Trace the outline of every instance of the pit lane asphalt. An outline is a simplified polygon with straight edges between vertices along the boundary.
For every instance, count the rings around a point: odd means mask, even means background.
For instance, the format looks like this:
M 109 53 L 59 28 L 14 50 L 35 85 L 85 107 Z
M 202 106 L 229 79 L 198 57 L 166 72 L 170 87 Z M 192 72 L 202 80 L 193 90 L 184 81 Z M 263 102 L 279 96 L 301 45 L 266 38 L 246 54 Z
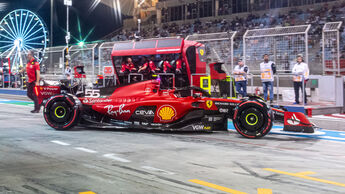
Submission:
M 87 191 L 98 193 L 223 193 L 258 193 L 258 188 L 265 188 L 274 193 L 345 193 L 345 143 L 299 137 L 280 135 L 269 135 L 262 139 L 256 140 L 244 139 L 234 132 L 196 133 L 163 133 L 125 130 L 120 131 L 77 128 L 71 131 L 55 131 L 46 124 L 41 114 L 34 114 L 28 113 L 33 107 L 0 103 L 0 193 L 75 193 Z

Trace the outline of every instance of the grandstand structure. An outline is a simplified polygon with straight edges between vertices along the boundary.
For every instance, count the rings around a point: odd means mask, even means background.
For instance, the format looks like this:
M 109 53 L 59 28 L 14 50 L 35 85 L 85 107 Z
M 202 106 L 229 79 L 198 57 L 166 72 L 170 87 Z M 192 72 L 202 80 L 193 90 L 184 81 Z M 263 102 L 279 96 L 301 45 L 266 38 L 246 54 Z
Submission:
M 281 27 L 250 30 L 247 30 L 243 37 L 244 47 L 244 62 L 250 69 L 255 70 L 259 70 L 259 65 L 263 59 L 263 55 L 266 54 L 270 55 L 270 60 L 274 61 L 277 66 L 277 70 L 284 72 L 289 72 L 292 68 L 297 55 L 300 55 L 304 57 L 304 61 L 308 64 L 308 32 L 311 26 L 309 25 L 300 25 L 302 26 Z
M 322 41 L 323 59 L 322 61 L 323 65 L 323 71 L 325 75 L 341 75 L 345 70 L 345 59 L 340 59 L 340 31 L 342 24 L 342 22 L 329 22 L 324 25 L 322 35 Z
M 224 32 L 220 33 L 198 34 L 189 35 L 186 39 L 189 40 L 196 41 L 204 44 L 206 49 L 206 54 L 208 62 L 220 62 L 225 64 L 229 72 L 231 72 L 234 66 L 234 36 L 235 38 L 237 32 Z

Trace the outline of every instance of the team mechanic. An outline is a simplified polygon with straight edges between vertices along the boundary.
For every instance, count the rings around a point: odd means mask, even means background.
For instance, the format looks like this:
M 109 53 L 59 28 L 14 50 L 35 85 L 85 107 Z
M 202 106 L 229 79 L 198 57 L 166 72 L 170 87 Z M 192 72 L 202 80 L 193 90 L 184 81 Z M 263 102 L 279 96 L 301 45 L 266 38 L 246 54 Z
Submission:
M 30 50 L 27 54 L 28 62 L 26 66 L 26 69 L 23 69 L 23 71 L 27 70 L 26 71 L 28 79 L 27 86 L 27 95 L 34 103 L 34 110 L 31 111 L 31 113 L 39 113 L 40 109 L 40 104 L 39 106 L 37 96 L 35 93 L 35 86 L 37 86 L 39 85 L 40 75 L 40 66 L 39 64 L 34 57 L 34 52 Z

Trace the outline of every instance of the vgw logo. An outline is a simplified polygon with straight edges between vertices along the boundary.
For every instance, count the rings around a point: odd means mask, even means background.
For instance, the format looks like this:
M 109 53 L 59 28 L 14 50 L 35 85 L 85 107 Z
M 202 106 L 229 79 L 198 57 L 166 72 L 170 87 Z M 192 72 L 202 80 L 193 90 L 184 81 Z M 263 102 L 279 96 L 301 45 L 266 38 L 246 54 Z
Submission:
M 288 124 L 293 125 L 299 125 L 300 124 L 300 120 L 297 118 L 295 114 L 293 114 L 293 116 L 289 119 L 287 121 Z

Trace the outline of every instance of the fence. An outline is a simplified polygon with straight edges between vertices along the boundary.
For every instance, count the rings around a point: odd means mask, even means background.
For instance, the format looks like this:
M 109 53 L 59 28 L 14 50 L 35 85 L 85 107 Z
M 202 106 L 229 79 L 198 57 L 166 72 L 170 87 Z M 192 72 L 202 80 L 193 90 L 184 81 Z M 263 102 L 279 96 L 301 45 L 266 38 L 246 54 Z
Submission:
M 41 63 L 42 68 L 41 69 L 41 73 L 44 74 L 61 75 L 63 74 L 64 58 L 64 53 L 67 47 L 65 46 L 59 46 L 55 47 L 50 47 L 46 49 L 46 52 L 44 57 Z
M 302 26 L 283 27 L 260 29 L 251 30 L 247 30 L 243 37 L 244 61 L 249 68 L 253 70 L 259 70 L 259 65 L 263 60 L 263 55 L 268 53 L 271 57 L 270 60 L 274 61 L 277 66 L 278 70 L 290 71 L 295 60 L 297 55 L 303 55 L 305 60 L 308 64 L 308 32 L 310 28 L 310 25 L 300 25 Z
M 340 61 L 340 38 L 339 33 L 342 23 L 343 22 L 329 22 L 331 23 L 326 23 L 323 28 L 322 35 L 322 54 L 323 74 L 328 75 L 340 75 L 345 69 L 345 62 L 344 60 Z
M 83 46 L 82 47 L 77 45 L 75 45 L 70 47 L 69 50 L 70 59 L 69 62 L 72 67 L 77 66 L 79 65 L 84 66 L 84 70 L 86 74 L 87 81 L 90 81 L 86 83 L 94 83 L 96 79 L 97 75 L 97 74 L 100 70 L 98 69 L 99 65 L 96 66 L 95 61 L 95 51 L 98 44 L 87 44 Z
M 114 45 L 117 42 L 105 42 L 101 44 L 98 49 L 98 62 L 99 70 L 98 74 L 102 74 L 101 72 L 105 66 L 112 66 L 112 62 L 111 55 Z
M 213 62 L 221 62 L 225 63 L 226 67 L 227 67 L 228 71 L 232 71 L 234 63 L 234 36 L 235 38 L 237 32 L 233 32 L 212 33 L 204 34 L 198 34 L 190 35 L 185 39 L 199 42 L 205 44 L 206 50 L 206 55 L 208 59 L 208 61 Z

